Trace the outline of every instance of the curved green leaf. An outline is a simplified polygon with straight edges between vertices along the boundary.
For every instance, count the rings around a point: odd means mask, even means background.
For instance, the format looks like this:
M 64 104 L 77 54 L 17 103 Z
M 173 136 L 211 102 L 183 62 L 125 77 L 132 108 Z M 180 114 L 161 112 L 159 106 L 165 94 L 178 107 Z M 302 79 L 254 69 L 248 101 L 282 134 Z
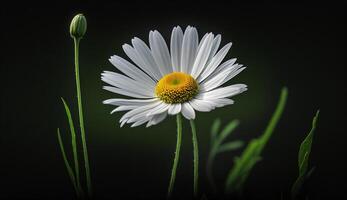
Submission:
M 211 132 L 211 144 L 213 144 L 213 142 L 214 142 L 216 138 L 221 124 L 221 120 L 218 118 L 216 119 L 215 119 L 212 125 Z
M 311 150 L 313 137 L 319 115 L 319 109 L 316 113 L 315 117 L 313 118 L 311 130 L 301 144 L 300 147 L 298 155 L 298 163 L 299 173 L 298 177 L 294 183 L 291 190 L 292 198 L 295 198 L 298 194 L 299 193 L 301 188 L 308 176 L 310 176 L 313 171 L 313 169 L 311 169 L 307 174 L 308 167 L 308 163 L 309 157 Z
M 240 140 L 236 140 L 238 141 L 234 141 L 222 144 L 218 149 L 218 153 L 224 152 L 227 151 L 235 150 L 241 148 L 244 144 L 244 142 Z

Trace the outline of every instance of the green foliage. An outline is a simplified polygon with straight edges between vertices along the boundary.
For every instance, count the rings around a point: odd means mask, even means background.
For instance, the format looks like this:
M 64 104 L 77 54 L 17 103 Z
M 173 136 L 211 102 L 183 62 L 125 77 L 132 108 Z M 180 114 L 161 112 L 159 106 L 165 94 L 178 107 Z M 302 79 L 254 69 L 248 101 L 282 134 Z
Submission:
M 225 189 L 226 193 L 229 194 L 235 192 L 241 192 L 243 185 L 256 163 L 261 160 L 261 153 L 266 144 L 271 136 L 281 116 L 285 106 L 288 93 L 287 88 L 282 88 L 282 89 L 278 105 L 267 127 L 262 135 L 258 138 L 251 141 L 243 152 L 241 157 L 235 159 L 235 163 L 233 167 L 230 171 L 226 180 Z
M 211 130 L 211 138 L 210 142 L 211 140 L 211 146 L 215 140 L 215 139 L 217 135 L 221 124 L 221 120 L 219 119 L 215 119 L 215 121 L 213 123 Z
M 228 123 L 220 133 L 218 134 L 221 125 L 221 121 L 220 119 L 216 119 L 213 123 L 211 130 L 211 146 L 208 158 L 207 165 L 207 174 L 208 180 L 211 186 L 215 191 L 216 189 L 216 185 L 215 187 L 214 179 L 212 173 L 212 169 L 213 163 L 217 154 L 223 152 L 230 151 L 238 149 L 243 146 L 243 141 L 238 140 L 236 141 L 228 142 L 223 144 L 223 143 L 228 136 L 235 130 L 239 123 L 239 121 L 238 120 L 234 120 Z
M 65 151 L 64 146 L 62 142 L 61 136 L 59 128 L 57 130 L 57 134 L 58 140 L 60 147 L 64 162 L 68 172 L 68 174 L 75 189 L 77 192 L 77 186 L 75 180 L 75 176 L 73 171 L 68 161 Z
M 68 161 L 64 148 L 59 129 L 58 130 L 58 139 L 64 161 L 66 167 L 71 180 L 76 192 L 77 196 L 79 196 L 83 193 L 81 188 L 80 179 L 80 175 L 78 157 L 77 150 L 76 135 L 73 120 L 71 114 L 71 112 L 68 106 L 63 98 L 61 98 L 62 101 L 64 106 L 69 125 L 71 134 L 71 142 L 73 154 L 74 162 L 74 167 L 75 171 L 73 173 L 71 166 Z
M 297 178 L 295 182 L 292 187 L 291 194 L 292 194 L 292 198 L 295 198 L 298 194 L 299 193 L 302 186 L 305 181 L 312 173 L 313 169 L 312 169 L 308 172 L 307 173 L 308 167 L 308 161 L 311 150 L 312 143 L 314 132 L 316 128 L 316 124 L 319 116 L 319 109 L 316 113 L 315 117 L 313 118 L 311 130 L 303 141 L 300 146 L 298 157 L 299 176 Z
M 65 109 L 69 124 L 71 135 L 71 141 L 73 153 L 75 170 L 76 178 L 76 183 L 78 188 L 80 188 L 80 178 L 78 156 L 77 152 L 76 135 L 73 120 L 71 114 L 71 112 L 67 104 L 63 98 L 61 98 L 62 101 Z
M 220 153 L 224 152 L 238 149 L 242 147 L 244 143 L 243 142 L 243 141 L 238 140 L 236 141 L 228 142 L 224 144 L 221 145 L 218 149 L 218 153 Z

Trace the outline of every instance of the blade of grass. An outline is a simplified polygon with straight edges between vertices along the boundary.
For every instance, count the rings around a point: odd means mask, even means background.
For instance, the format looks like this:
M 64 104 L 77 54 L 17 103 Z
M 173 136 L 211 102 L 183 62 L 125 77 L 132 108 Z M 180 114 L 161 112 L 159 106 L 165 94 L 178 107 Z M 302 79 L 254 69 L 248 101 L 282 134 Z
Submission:
M 221 124 L 221 120 L 217 118 L 218 119 L 215 119 L 212 125 L 211 132 L 211 145 L 212 147 L 213 143 L 215 140 L 217 136 L 217 134 L 219 130 Z
M 308 166 L 308 161 L 311 150 L 313 137 L 319 115 L 319 109 L 312 121 L 312 125 L 311 129 L 309 133 L 303 141 L 300 146 L 299 152 L 298 155 L 298 159 L 299 175 L 292 187 L 291 194 L 292 194 L 292 198 L 295 198 L 298 194 L 307 177 L 311 174 L 313 170 L 310 170 L 309 174 L 308 172 L 307 174 Z
M 220 134 L 218 134 L 219 128 L 220 130 L 221 121 L 220 119 L 216 119 L 213 124 L 211 130 L 211 145 L 206 167 L 206 170 L 208 181 L 214 192 L 217 192 L 217 188 L 214 179 L 212 171 L 212 166 L 214 161 L 217 154 L 223 152 L 223 151 L 232 150 L 232 148 L 226 146 L 222 147 L 225 149 L 220 150 L 220 146 L 227 136 L 231 134 L 235 129 L 238 126 L 239 122 L 238 120 L 234 120 L 227 124 Z
M 79 191 L 77 187 L 75 176 L 71 167 L 67 159 L 67 158 L 64 147 L 61 137 L 60 131 L 58 127 L 57 130 L 57 135 L 59 144 L 63 158 L 65 165 L 74 188 L 77 195 L 78 197 L 79 195 Z
M 272 134 L 281 116 L 285 106 L 288 93 L 287 89 L 284 87 L 281 92 L 280 98 L 275 111 L 270 121 L 263 134 L 258 138 L 251 141 L 243 152 L 240 158 L 236 159 L 234 165 L 230 171 L 228 176 L 226 180 L 225 188 L 225 192 L 228 194 L 235 192 L 241 192 L 243 185 L 250 173 L 255 164 L 261 159 L 260 155 L 264 147 L 268 141 Z
M 71 141 L 73 153 L 74 163 L 76 179 L 76 185 L 80 192 L 82 191 L 80 181 L 79 160 L 78 162 L 78 160 L 77 147 L 75 130 L 73 121 L 70 110 L 65 100 L 61 97 L 66 113 L 69 124 L 71 135 Z
M 239 124 L 239 120 L 234 120 L 232 121 L 228 124 L 227 124 L 223 130 L 219 135 L 216 140 L 216 144 L 219 146 L 225 139 L 226 137 L 230 135 L 233 131 Z
M 240 140 L 236 140 L 238 141 L 234 141 L 222 144 L 218 149 L 218 153 L 221 153 L 227 151 L 235 150 L 242 147 L 244 144 L 244 142 Z

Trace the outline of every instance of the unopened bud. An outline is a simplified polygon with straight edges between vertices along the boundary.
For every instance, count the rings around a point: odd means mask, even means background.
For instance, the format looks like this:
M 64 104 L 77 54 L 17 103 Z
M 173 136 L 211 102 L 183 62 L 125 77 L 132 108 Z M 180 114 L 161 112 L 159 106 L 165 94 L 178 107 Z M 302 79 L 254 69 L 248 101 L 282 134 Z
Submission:
M 86 19 L 83 14 L 77 14 L 72 20 L 70 26 L 70 33 L 71 37 L 80 39 L 81 38 L 85 35 L 87 28 L 87 23 Z

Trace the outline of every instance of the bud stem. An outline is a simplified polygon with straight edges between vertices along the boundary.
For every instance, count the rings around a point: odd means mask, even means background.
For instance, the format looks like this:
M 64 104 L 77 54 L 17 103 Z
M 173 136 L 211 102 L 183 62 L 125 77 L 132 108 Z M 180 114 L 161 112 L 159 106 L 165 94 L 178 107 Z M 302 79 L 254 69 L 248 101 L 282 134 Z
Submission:
M 85 133 L 83 116 L 82 103 L 81 90 L 80 86 L 79 65 L 79 48 L 80 38 L 78 38 L 74 37 L 74 44 L 75 62 L 75 66 L 76 86 L 78 103 L 78 107 L 79 119 L 81 135 L 82 145 L 83 148 L 84 162 L 86 177 L 87 187 L 88 191 L 88 195 L 91 199 L 92 195 L 92 189 L 90 172 L 89 163 L 88 152 L 87 148 L 86 141 Z

